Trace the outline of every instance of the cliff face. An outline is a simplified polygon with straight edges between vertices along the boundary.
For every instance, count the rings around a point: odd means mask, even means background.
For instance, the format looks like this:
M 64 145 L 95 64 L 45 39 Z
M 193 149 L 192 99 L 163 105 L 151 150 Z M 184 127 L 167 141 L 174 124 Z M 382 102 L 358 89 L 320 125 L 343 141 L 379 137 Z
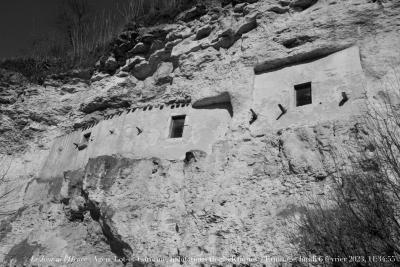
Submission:
M 330 156 L 332 151 L 349 145 L 359 130 L 356 115 L 364 98 L 377 99 L 386 96 L 384 81 L 391 78 L 400 62 L 399 31 L 400 5 L 397 1 L 375 2 L 364 0 L 343 1 L 319 0 L 295 0 L 289 1 L 262 0 L 256 1 L 236 1 L 222 5 L 196 6 L 180 14 L 174 23 L 127 30 L 114 43 L 110 54 L 99 60 L 96 72 L 88 82 L 80 71 L 47 79 L 43 87 L 30 84 L 17 74 L 1 70 L 0 112 L 0 178 L 4 176 L 1 187 L 2 197 L 0 207 L 3 219 L 0 225 L 0 261 L 46 265 L 40 257 L 59 258 L 85 266 L 123 265 L 125 257 L 134 266 L 146 257 L 169 259 L 183 257 L 257 257 L 253 265 L 271 264 L 263 261 L 266 256 L 297 256 L 295 219 L 302 213 L 301 206 L 326 193 L 330 176 L 335 170 Z M 178 159 L 159 157 L 131 157 L 126 154 L 98 155 L 82 163 L 79 168 L 65 170 L 64 174 L 47 179 L 39 175 L 55 137 L 89 125 L 117 112 L 125 111 L 127 107 L 178 103 L 191 101 L 194 106 L 218 102 L 228 95 L 233 115 L 225 132 L 217 138 L 209 152 L 195 150 Z M 350 98 L 337 117 L 329 115 L 335 112 L 321 108 L 318 119 L 304 120 L 271 93 L 271 102 L 260 102 L 255 90 L 274 77 L 284 80 L 285 76 L 273 76 L 261 81 L 259 76 L 291 66 L 315 61 L 350 47 L 359 47 L 360 72 L 330 97 L 339 104 L 339 93 L 347 92 Z M 326 68 L 326 79 L 334 79 L 334 59 L 319 67 Z M 268 119 L 278 117 L 278 102 L 288 111 L 280 120 Z M 174 263 L 157 262 L 156 266 L 179 265 L 179 259 Z M 253 121 L 250 109 L 255 109 L 259 116 Z M 264 106 L 275 105 L 270 111 Z

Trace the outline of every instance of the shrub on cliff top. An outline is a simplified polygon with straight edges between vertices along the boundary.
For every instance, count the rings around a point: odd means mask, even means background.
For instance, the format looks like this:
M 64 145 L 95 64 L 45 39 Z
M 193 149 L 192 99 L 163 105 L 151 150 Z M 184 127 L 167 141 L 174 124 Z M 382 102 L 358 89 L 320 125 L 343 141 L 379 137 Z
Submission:
M 60 4 L 57 21 L 53 31 L 35 36 L 32 41 L 31 49 L 26 52 L 24 56 L 18 58 L 6 60 L 0 63 L 0 68 L 3 68 L 19 72 L 23 74 L 32 81 L 40 83 L 47 75 L 66 71 L 72 68 L 93 68 L 97 60 L 108 51 L 110 42 L 121 34 L 125 25 L 132 24 L 139 22 L 158 23 L 160 18 L 167 14 L 171 20 L 172 16 L 181 10 L 197 2 L 193 0 L 124 0 L 116 1 L 113 9 L 107 10 L 98 10 L 90 0 L 62 0 Z
M 32 81 L 39 83 L 44 80 L 45 76 L 49 73 L 50 69 L 52 66 L 50 61 L 46 59 L 39 60 L 32 58 L 16 58 L 14 59 L 8 59 L 0 62 L 0 68 L 1 68 L 17 72 L 23 74 L 27 78 Z M 54 70 L 54 65 L 53 68 Z

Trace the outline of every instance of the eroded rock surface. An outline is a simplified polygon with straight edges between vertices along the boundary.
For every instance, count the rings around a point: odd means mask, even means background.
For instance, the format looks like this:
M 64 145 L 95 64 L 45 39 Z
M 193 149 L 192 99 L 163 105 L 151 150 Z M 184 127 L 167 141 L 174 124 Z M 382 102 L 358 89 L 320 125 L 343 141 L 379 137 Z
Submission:
M 0 226 L 0 261 L 29 265 L 31 257 L 63 257 L 67 255 L 92 258 L 85 266 L 122 266 L 123 262 L 92 261 L 95 257 L 129 259 L 130 266 L 139 266 L 134 257 L 241 256 L 245 257 L 296 256 L 296 244 L 288 235 L 294 226 L 289 222 L 301 213 L 300 203 L 309 201 L 309 196 L 324 195 L 331 176 L 335 169 L 330 157 L 332 150 L 349 145 L 357 136 L 359 126 L 351 113 L 347 120 L 324 122 L 281 129 L 258 127 L 261 115 L 250 126 L 255 74 L 315 59 L 351 46 L 359 46 L 366 92 L 373 99 L 385 98 L 382 82 L 393 74 L 400 62 L 399 33 L 400 5 L 397 1 L 385 1 L 382 5 L 366 0 L 342 1 L 319 1 L 299 0 L 285 1 L 262 0 L 256 1 L 224 1 L 218 4 L 192 7 L 169 23 L 124 32 L 112 46 L 112 51 L 99 60 L 95 74 L 71 78 L 49 77 L 42 86 L 30 84 L 19 74 L 0 70 L 0 177 L 6 177 L 0 187 L 1 194 L 8 192 Z M 186 159 L 171 161 L 160 158 L 131 159 L 125 155 L 107 155 L 90 159 L 84 167 L 48 181 L 37 175 L 49 151 L 54 137 L 91 124 L 131 107 L 160 104 L 191 100 L 195 102 L 228 95 L 232 105 L 232 120 L 227 133 L 214 144 L 211 153 L 187 150 Z M 260 261 L 253 266 L 263 266 Z

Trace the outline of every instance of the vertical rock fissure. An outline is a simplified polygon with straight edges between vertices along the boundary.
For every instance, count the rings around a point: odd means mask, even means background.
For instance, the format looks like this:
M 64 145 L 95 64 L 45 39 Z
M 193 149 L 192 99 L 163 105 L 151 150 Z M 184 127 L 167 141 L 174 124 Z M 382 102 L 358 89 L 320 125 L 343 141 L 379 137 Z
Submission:
M 111 250 L 118 258 L 118 260 L 125 264 L 129 262 L 133 251 L 129 244 L 122 240 L 122 237 L 117 233 L 116 229 L 114 229 L 110 226 L 109 219 L 106 215 L 102 213 L 100 208 L 95 201 L 90 200 L 88 193 L 82 190 L 82 195 L 86 200 L 86 205 L 92 219 L 99 223 L 103 234 L 106 238 L 110 246 Z
M 110 246 L 112 252 L 125 264 L 129 262 L 133 251 L 129 244 L 123 241 L 120 235 L 116 234 L 112 229 L 109 224 L 107 224 L 105 219 L 101 218 L 99 222 L 102 229 L 104 235 L 107 239 Z

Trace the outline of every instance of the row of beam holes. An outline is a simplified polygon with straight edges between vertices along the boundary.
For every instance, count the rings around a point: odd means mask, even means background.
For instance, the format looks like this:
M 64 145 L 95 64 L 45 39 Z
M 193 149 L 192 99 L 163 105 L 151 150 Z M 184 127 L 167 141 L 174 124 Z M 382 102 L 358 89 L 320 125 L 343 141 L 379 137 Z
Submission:
M 181 104 L 177 104 L 171 105 L 171 109 L 188 106 L 191 104 L 189 103 L 183 103 Z M 106 116 L 105 119 L 106 120 L 112 119 L 115 115 L 122 115 L 123 111 L 119 112 L 118 113 Z M 143 111 L 149 110 L 150 112 L 153 108 L 153 106 L 147 106 L 143 108 Z M 132 112 L 132 113 L 136 111 L 139 108 L 133 108 L 128 110 L 127 114 Z M 90 128 L 97 124 L 97 123 L 94 124 L 84 128 L 83 130 L 89 129 Z M 159 108 L 161 111 L 164 107 L 164 105 L 161 105 Z
M 143 111 L 149 110 L 149 111 L 153 109 L 153 106 L 147 106 L 143 108 Z
M 182 107 L 188 106 L 191 104 L 187 103 L 183 103 L 181 104 L 171 105 L 170 109 L 171 108 L 172 109 Z
M 95 126 L 95 125 L 99 123 L 100 122 L 95 122 L 97 123 L 93 123 L 83 128 L 82 127 L 82 131 L 84 131 Z
M 181 103 L 183 104 L 179 104 L 171 105 L 171 109 L 182 107 L 188 106 L 191 104 L 189 103 Z M 150 112 L 153 108 L 153 106 L 147 106 L 143 108 L 143 111 L 149 110 Z M 134 109 L 129 109 L 127 113 L 134 112 L 139 108 L 132 108 Z M 117 114 L 113 114 L 106 117 L 106 119 L 110 119 L 114 117 Z M 164 105 L 159 106 L 159 108 L 161 111 L 164 107 Z M 124 112 L 119 112 L 118 115 L 120 115 Z
M 189 103 L 181 103 L 183 104 L 179 104 L 171 105 L 171 109 L 182 107 L 188 106 L 191 104 Z M 162 105 L 158 108 L 161 110 L 163 110 L 164 106 L 165 105 Z M 149 106 L 148 110 L 152 110 L 154 108 L 151 106 Z M 147 107 L 145 107 L 144 110 L 145 111 Z

